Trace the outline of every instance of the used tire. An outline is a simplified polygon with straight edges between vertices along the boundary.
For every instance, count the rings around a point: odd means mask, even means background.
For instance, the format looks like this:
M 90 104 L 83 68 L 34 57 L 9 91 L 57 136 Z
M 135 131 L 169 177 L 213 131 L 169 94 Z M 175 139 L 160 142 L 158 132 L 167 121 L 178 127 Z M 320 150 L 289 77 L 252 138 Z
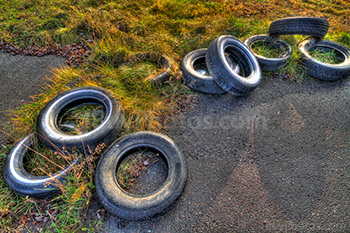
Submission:
M 307 69 L 308 75 L 315 78 L 322 80 L 329 81 L 337 81 L 345 78 L 350 76 L 350 49 L 347 47 L 338 43 L 332 41 L 322 40 L 305 40 L 298 45 L 298 49 L 302 56 L 302 63 Z M 330 64 L 321 62 L 314 58 L 310 55 L 310 51 L 316 49 L 320 49 L 324 51 L 334 52 L 334 56 L 336 56 L 343 61 L 339 64 Z
M 182 153 L 173 141 L 166 136 L 152 132 L 137 132 L 122 137 L 115 141 L 103 154 L 98 163 L 96 171 L 95 182 L 97 194 L 101 202 L 106 209 L 113 214 L 123 219 L 130 220 L 141 220 L 162 212 L 174 202 L 181 194 L 185 185 L 187 177 L 187 168 L 185 159 Z M 149 195 L 135 195 L 128 193 L 121 188 L 116 178 L 116 171 L 124 158 L 137 148 L 149 148 L 158 152 L 163 156 L 168 168 L 168 176 L 161 188 Z
M 214 80 L 210 74 L 208 70 L 205 62 L 205 58 L 207 49 L 199 49 L 191 52 L 186 55 L 182 60 L 180 65 L 183 72 L 183 75 L 186 81 L 186 85 L 192 89 L 198 91 L 205 93 L 212 94 L 222 94 L 226 92 L 226 91 L 219 87 Z
M 59 192 L 59 188 L 54 184 L 57 182 L 61 182 L 65 179 L 65 175 L 71 170 L 73 166 L 77 165 L 79 158 L 73 161 L 69 166 L 62 170 L 49 176 L 35 176 L 30 174 L 24 169 L 23 165 L 23 161 L 24 155 L 33 144 L 33 139 L 34 135 L 32 134 L 23 138 L 20 142 L 15 145 L 7 157 L 4 166 L 4 170 L 3 172 L 5 181 L 14 192 L 22 196 L 25 196 L 42 199 L 43 198 L 48 198 L 57 195 Z
M 99 145 L 103 143 L 107 145 L 112 142 L 121 130 L 124 120 L 123 115 L 119 101 L 113 96 L 111 92 L 105 89 L 97 87 L 80 87 L 60 94 L 50 101 L 41 111 L 37 120 L 37 129 L 39 138 L 44 144 L 53 149 L 72 148 L 76 147 L 79 150 L 84 153 L 94 149 Z M 58 117 L 68 109 L 90 103 L 94 103 L 103 106 L 106 113 L 103 121 L 94 130 L 78 135 L 72 135 L 62 131 L 58 128 L 57 121 Z
M 131 65 L 137 63 L 137 62 L 148 61 L 154 62 L 162 71 L 156 75 L 152 75 L 146 79 L 152 83 L 158 84 L 162 84 L 170 78 L 171 68 L 171 64 L 170 59 L 163 55 L 159 55 L 155 53 L 140 53 L 132 56 L 127 59 L 129 60 L 122 65 Z
M 206 56 L 206 63 L 209 71 L 215 81 L 221 88 L 234 95 L 241 96 L 246 95 L 257 87 L 261 80 L 261 71 L 259 63 L 254 55 L 246 45 L 235 37 L 226 35 L 224 35 L 217 38 L 209 45 Z M 240 73 L 236 73 L 232 68 L 228 60 L 231 60 L 239 65 L 240 69 Z
M 253 52 L 258 61 L 260 65 L 262 71 L 268 71 L 277 70 L 285 66 L 290 58 L 292 54 L 292 49 L 290 45 L 286 42 L 284 40 L 266 35 L 258 35 L 250 37 L 246 40 L 245 40 L 244 44 L 252 51 L 253 51 L 252 48 L 255 43 L 262 43 L 273 46 L 273 47 L 277 48 L 282 51 L 283 51 L 283 54 L 277 58 L 270 58 L 259 55 Z
M 269 36 L 275 37 L 281 35 L 308 35 L 316 37 L 323 38 L 327 34 L 329 27 L 329 23 L 326 19 L 317 17 L 291 17 L 289 18 L 285 18 L 277 20 L 271 23 L 269 29 Z

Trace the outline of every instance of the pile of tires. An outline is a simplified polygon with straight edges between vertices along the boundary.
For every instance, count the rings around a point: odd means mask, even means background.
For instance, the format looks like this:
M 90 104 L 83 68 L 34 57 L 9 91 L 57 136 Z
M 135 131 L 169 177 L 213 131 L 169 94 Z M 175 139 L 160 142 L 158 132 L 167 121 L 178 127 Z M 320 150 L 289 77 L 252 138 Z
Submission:
M 290 45 L 278 37 L 282 35 L 305 35 L 310 37 L 298 44 L 298 50 L 301 54 L 301 63 L 306 69 L 308 75 L 321 80 L 330 81 L 336 81 L 350 76 L 350 49 L 343 45 L 332 41 L 324 40 L 323 38 L 327 33 L 329 29 L 329 23 L 326 19 L 317 17 L 292 17 L 276 20 L 270 24 L 268 35 L 258 35 L 248 38 L 244 43 L 251 49 L 255 43 L 260 42 L 276 46 L 284 52 L 280 57 L 274 58 L 268 58 L 254 53 L 260 64 L 262 71 L 269 71 L 281 69 L 287 64 L 292 54 L 292 49 Z M 312 57 L 309 52 L 316 50 L 333 53 L 342 62 L 338 64 L 330 64 L 322 62 Z
M 45 176 L 35 176 L 27 172 L 23 165 L 23 159 L 26 152 L 31 149 L 34 142 L 34 134 L 28 135 L 19 141 L 13 148 L 7 157 L 4 166 L 4 179 L 11 189 L 19 195 L 36 198 L 46 198 L 54 196 L 58 194 L 59 190 L 56 184 L 63 181 L 68 173 L 79 163 L 83 160 L 85 155 L 93 151 L 101 144 L 109 145 L 117 136 L 121 129 L 124 121 L 124 117 L 121 108 L 120 102 L 115 98 L 111 92 L 103 88 L 95 87 L 82 87 L 70 90 L 60 94 L 51 100 L 41 111 L 37 120 L 37 134 L 40 141 L 49 148 L 60 153 L 66 153 L 72 149 L 79 151 L 80 156 L 63 169 L 53 174 L 49 174 Z M 67 109 L 91 103 L 98 104 L 104 107 L 106 113 L 102 122 L 93 130 L 82 134 L 74 135 L 70 134 L 58 127 L 57 120 L 59 115 L 63 114 Z
M 115 215 L 128 220 L 137 220 L 144 219 L 162 212 L 168 207 L 179 197 L 183 190 L 187 179 L 187 167 L 185 158 L 175 142 L 165 135 L 152 132 L 140 132 L 126 135 L 114 141 L 122 128 L 124 118 L 119 101 L 107 89 L 96 87 L 81 87 L 67 91 L 58 95 L 46 104 L 39 114 L 37 121 L 37 134 L 42 143 L 52 150 L 62 153 L 69 153 L 70 149 L 79 150 L 78 155 L 68 166 L 57 172 L 46 176 L 36 176 L 27 172 L 23 165 L 23 157 L 34 144 L 34 134 L 28 135 L 18 142 L 8 155 L 4 165 L 4 177 L 6 182 L 13 191 L 22 196 L 41 199 L 56 196 L 59 192 L 57 185 L 65 180 L 68 173 L 83 160 L 85 156 L 94 152 L 101 144 L 110 145 L 102 155 L 96 169 L 95 179 L 97 195 L 105 208 Z M 142 196 L 134 195 L 123 190 L 115 178 L 117 169 L 130 151 L 134 151 L 140 148 L 149 148 L 155 151 L 164 158 L 168 171 L 168 175 L 161 187 L 151 194 Z M 103 121 L 93 130 L 76 135 L 70 134 L 58 127 L 58 119 L 65 111 L 86 104 L 101 104 L 106 112 Z M 64 126 L 69 130 L 70 126 Z
M 183 75 L 186 80 L 186 85 L 194 90 L 210 94 L 222 94 L 226 92 L 236 96 L 243 96 L 248 94 L 256 88 L 260 84 L 261 78 L 261 72 L 259 64 L 255 56 L 244 43 L 235 37 L 226 35 L 223 35 L 213 40 L 207 49 L 198 49 L 187 54 L 182 60 L 180 65 L 183 72 Z

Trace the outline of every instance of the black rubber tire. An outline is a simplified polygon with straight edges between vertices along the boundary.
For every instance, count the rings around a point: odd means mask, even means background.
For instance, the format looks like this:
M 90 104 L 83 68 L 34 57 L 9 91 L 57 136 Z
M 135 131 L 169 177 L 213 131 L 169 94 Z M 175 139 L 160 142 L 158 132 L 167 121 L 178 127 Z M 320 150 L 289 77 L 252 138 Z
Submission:
M 254 55 L 246 45 L 235 37 L 227 35 L 224 35 L 217 38 L 209 45 L 206 56 L 206 61 L 209 71 L 213 78 L 220 87 L 231 94 L 238 96 L 246 95 L 255 89 L 260 84 L 261 78 L 261 71 L 259 63 Z M 240 66 L 240 72 L 243 76 L 233 71 L 233 70 L 226 58 L 229 57 Z
M 186 81 L 186 85 L 191 89 L 205 93 L 212 94 L 222 94 L 226 92 L 226 91 L 219 87 L 211 76 L 208 71 L 202 74 L 196 71 L 195 64 L 198 62 L 205 63 L 203 64 L 206 68 L 205 58 L 207 49 L 199 49 L 191 52 L 186 55 L 181 61 L 180 66 L 183 72 L 183 75 Z
M 329 27 L 329 23 L 326 19 L 318 17 L 291 17 L 289 18 L 285 18 L 277 20 L 271 23 L 269 29 L 269 35 L 273 37 L 284 35 L 307 35 L 322 38 L 327 34 Z
M 117 140 L 104 152 L 97 165 L 95 180 L 96 189 L 99 199 L 105 208 L 111 213 L 123 219 L 130 220 L 138 220 L 145 219 L 162 212 L 174 202 L 181 194 L 186 183 L 187 177 L 187 167 L 185 159 L 182 153 L 173 140 L 166 136 L 158 133 L 150 132 L 137 132 L 122 137 Z M 168 176 L 162 187 L 157 190 L 153 193 L 149 195 L 134 195 L 126 192 L 118 184 L 116 176 L 116 171 L 123 159 L 128 153 L 137 148 L 145 148 L 143 147 L 151 148 L 162 154 L 167 164 L 168 170 Z
M 59 188 L 56 186 L 57 182 L 61 182 L 65 179 L 65 175 L 71 170 L 73 166 L 77 165 L 79 161 L 79 157 L 68 166 L 63 170 L 62 170 L 49 176 L 34 176 L 30 174 L 24 169 L 23 164 L 23 159 L 24 155 L 33 144 L 33 139 L 34 135 L 32 134 L 23 138 L 20 142 L 15 145 L 7 157 L 4 164 L 4 168 L 3 173 L 5 181 L 14 192 L 22 196 L 27 196 L 31 198 L 36 198 L 40 199 L 52 197 L 59 194 Z
M 350 76 L 350 49 L 347 47 L 338 43 L 332 41 L 322 40 L 316 40 L 310 39 L 312 40 L 307 40 L 303 41 L 298 45 L 298 49 L 301 54 L 301 59 L 302 63 L 306 68 L 309 76 L 322 80 L 327 81 L 337 81 L 346 78 Z M 329 64 L 321 62 L 312 57 L 309 52 L 316 47 L 322 47 L 322 49 L 333 51 L 331 50 L 336 50 L 336 55 L 344 61 L 340 64 Z
M 159 85 L 163 84 L 170 78 L 171 70 L 172 65 L 170 61 L 166 56 L 157 54 L 155 53 L 140 53 L 132 56 L 127 59 L 127 62 L 126 62 L 121 65 L 131 65 L 137 63 L 137 62 L 148 61 L 154 62 L 162 71 L 156 75 L 152 75 L 147 78 L 147 80 L 151 82 Z
M 39 139 L 47 146 L 55 150 L 59 149 L 61 151 L 64 146 L 66 149 L 75 147 L 83 153 L 89 153 L 90 150 L 94 150 L 99 145 L 104 144 L 107 146 L 116 138 L 122 127 L 124 119 L 120 103 L 113 95 L 110 91 L 99 87 L 82 87 L 80 88 L 76 88 L 60 94 L 51 100 L 41 111 L 37 120 L 37 130 Z M 84 103 L 90 103 L 92 102 L 96 102 L 104 106 L 106 114 L 105 118 L 98 127 L 91 131 L 80 135 L 72 135 L 59 130 L 57 123 L 57 119 L 59 115 L 65 108 L 70 107 L 78 106 Z
M 258 35 L 250 37 L 246 40 L 245 40 L 244 44 L 253 52 L 258 61 L 260 65 L 261 70 L 264 71 L 270 71 L 277 70 L 282 68 L 286 65 L 292 54 L 292 48 L 288 43 L 281 39 L 275 37 L 271 37 L 267 35 Z M 262 42 L 268 44 L 273 45 L 277 47 L 282 51 L 284 51 L 283 55 L 277 58 L 268 58 L 254 53 L 252 49 L 253 44 L 257 43 L 258 42 Z

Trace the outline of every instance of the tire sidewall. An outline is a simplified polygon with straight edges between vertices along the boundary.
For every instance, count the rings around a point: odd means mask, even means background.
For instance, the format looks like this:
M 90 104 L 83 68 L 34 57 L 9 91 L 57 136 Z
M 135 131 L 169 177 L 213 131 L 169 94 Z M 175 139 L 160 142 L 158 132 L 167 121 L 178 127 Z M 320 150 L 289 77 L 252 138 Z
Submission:
M 279 69 L 285 65 L 290 58 L 292 54 L 292 47 L 285 41 L 279 38 L 273 37 L 268 36 L 268 35 L 263 34 L 261 35 L 257 35 L 250 37 L 246 40 L 245 39 L 244 43 L 253 53 L 258 60 L 259 63 L 262 70 L 263 71 L 268 71 L 275 70 Z M 270 44 L 277 43 L 279 44 L 280 49 L 286 48 L 285 52 L 282 57 L 276 58 L 270 58 L 259 55 L 253 52 L 252 48 L 253 44 L 259 42 L 265 42 Z
M 215 39 L 209 46 L 206 59 L 208 68 L 212 76 L 218 85 L 225 90 L 232 94 L 240 93 L 243 95 L 250 91 L 254 89 L 259 85 L 261 78 L 261 70 L 258 62 L 255 56 L 250 50 L 243 42 L 239 41 L 236 37 L 225 35 Z M 225 55 L 225 50 L 230 47 L 238 52 L 249 66 L 250 72 L 249 77 L 243 77 L 236 73 L 232 69 L 226 60 Z
M 58 191 L 57 183 L 60 183 L 64 181 L 66 175 L 71 171 L 72 167 L 76 166 L 80 161 L 80 157 L 76 158 L 69 166 L 64 169 L 53 174 L 48 175 L 44 176 L 35 176 L 30 174 L 24 169 L 23 164 L 23 159 L 24 155 L 33 144 L 34 138 L 34 134 L 30 134 L 21 139 L 13 148 L 10 152 L 5 161 L 4 168 L 4 177 L 5 181 L 13 191 L 22 196 L 25 196 L 39 198 L 45 198 L 53 196 L 57 194 L 59 190 Z
M 107 90 L 99 87 L 83 87 L 81 88 L 76 88 L 60 94 L 50 101 L 41 111 L 37 120 L 37 127 L 40 140 L 45 144 L 51 148 L 59 147 L 58 148 L 67 147 L 65 148 L 77 147 L 78 149 L 90 147 L 94 148 L 97 144 L 102 143 L 108 144 L 120 131 L 124 119 L 119 101 Z M 102 104 L 106 110 L 106 116 L 102 123 L 98 127 L 91 131 L 80 135 L 73 135 L 65 133 L 57 128 L 57 119 L 58 115 L 66 106 L 75 101 L 76 101 L 85 99 L 93 99 Z
M 114 142 L 102 156 L 97 167 L 95 180 L 97 193 L 101 201 L 110 212 L 122 218 L 130 220 L 137 220 L 146 218 L 160 212 L 170 205 L 181 193 L 186 182 L 187 172 L 186 162 L 181 152 L 170 138 L 157 133 L 147 132 L 137 132 L 139 133 L 130 134 L 123 137 Z M 121 188 L 116 180 L 116 172 L 117 166 L 128 151 L 136 147 L 143 147 L 148 146 L 161 152 L 168 165 L 168 176 L 162 187 L 157 190 L 152 194 L 143 196 L 139 196 L 128 193 Z

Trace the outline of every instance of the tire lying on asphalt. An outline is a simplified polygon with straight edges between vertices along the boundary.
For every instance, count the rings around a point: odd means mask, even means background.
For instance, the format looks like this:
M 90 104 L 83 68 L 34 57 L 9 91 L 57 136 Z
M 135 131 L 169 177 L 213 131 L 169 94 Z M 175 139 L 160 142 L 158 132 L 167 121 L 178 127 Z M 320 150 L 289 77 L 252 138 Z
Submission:
M 206 56 L 206 63 L 209 71 L 215 81 L 221 88 L 234 95 L 241 96 L 246 95 L 257 87 L 261 80 L 261 71 L 259 63 L 254 55 L 246 45 L 235 37 L 226 35 L 224 35 L 217 38 L 209 45 Z M 232 62 L 237 63 L 240 68 L 240 72 L 236 73 L 230 65 Z
M 222 94 L 226 92 L 226 91 L 219 87 L 214 80 L 210 74 L 207 68 L 205 61 L 205 57 L 207 49 L 199 49 L 191 52 L 186 55 L 182 60 L 180 66 L 183 72 L 183 75 L 186 81 L 186 85 L 192 89 L 198 91 L 205 93 L 212 94 Z
M 277 70 L 285 66 L 290 58 L 292 54 L 292 49 L 290 45 L 286 42 L 284 40 L 266 35 L 258 35 L 250 37 L 246 40 L 245 40 L 244 44 L 253 52 L 258 61 L 260 65 L 262 71 L 268 71 Z M 283 52 L 283 54 L 276 58 L 270 58 L 254 53 L 252 49 L 255 43 L 260 43 L 263 45 L 269 46 L 269 47 L 277 49 Z
M 332 41 L 322 40 L 315 40 L 312 39 L 303 41 L 298 45 L 298 49 L 301 54 L 302 63 L 306 68 L 309 76 L 322 80 L 329 81 L 335 81 L 343 79 L 350 76 L 350 49 L 347 47 L 338 43 Z M 315 50 L 315 49 L 331 53 L 342 62 L 338 64 L 330 64 L 321 62 L 314 58 L 310 55 L 310 51 Z
M 5 162 L 4 167 L 3 173 L 5 181 L 14 192 L 22 196 L 27 196 L 33 198 L 40 198 L 38 199 L 48 198 L 56 195 L 60 192 L 57 186 L 56 187 L 57 182 L 61 182 L 65 179 L 65 175 L 71 170 L 73 166 L 77 165 L 79 161 L 79 157 L 69 164 L 71 165 L 65 168 L 65 169 L 53 174 L 46 176 L 35 176 L 30 174 L 24 169 L 23 164 L 23 159 L 25 154 L 28 150 L 33 144 L 33 139 L 34 135 L 32 134 L 23 138 L 20 142 L 15 145 L 7 157 Z
M 97 194 L 101 202 L 108 211 L 117 216 L 123 219 L 130 220 L 141 220 L 162 212 L 174 202 L 181 194 L 185 185 L 187 177 L 187 167 L 185 159 L 182 153 L 176 145 L 173 140 L 166 136 L 158 133 L 150 132 L 137 132 L 122 137 L 115 141 L 103 154 L 98 163 L 96 171 L 95 182 Z M 119 184 L 116 177 L 116 171 L 126 157 L 140 148 L 145 149 L 151 149 L 158 153 L 162 156 L 167 164 L 168 172 L 168 176 L 162 186 L 154 192 L 148 195 L 135 195 L 123 190 Z
M 327 34 L 329 27 L 329 23 L 326 19 L 317 17 L 291 17 L 289 18 L 285 18 L 277 20 L 271 23 L 269 29 L 269 36 L 275 37 L 281 35 L 308 35 L 316 37 L 323 38 Z
M 157 74 L 147 77 L 147 80 L 151 82 L 159 85 L 162 84 L 170 78 L 171 69 L 172 65 L 170 61 L 166 56 L 157 54 L 155 53 L 140 53 L 132 56 L 128 58 L 127 62 L 123 63 L 123 65 L 131 65 L 140 62 L 150 61 L 155 63 L 162 71 Z
M 39 139 L 47 146 L 54 150 L 66 148 L 75 148 L 79 150 L 83 153 L 89 152 L 91 150 L 93 151 L 97 146 L 103 144 L 107 145 L 113 141 L 121 130 L 124 121 L 124 117 L 122 111 L 119 101 L 113 96 L 111 92 L 105 89 L 97 87 L 80 87 L 60 94 L 51 100 L 41 111 L 37 120 L 37 130 Z M 94 129 L 86 133 L 75 135 L 69 134 L 58 127 L 58 120 L 67 110 L 76 108 L 87 104 L 96 104 L 102 106 L 105 112 L 105 116 L 102 122 Z

